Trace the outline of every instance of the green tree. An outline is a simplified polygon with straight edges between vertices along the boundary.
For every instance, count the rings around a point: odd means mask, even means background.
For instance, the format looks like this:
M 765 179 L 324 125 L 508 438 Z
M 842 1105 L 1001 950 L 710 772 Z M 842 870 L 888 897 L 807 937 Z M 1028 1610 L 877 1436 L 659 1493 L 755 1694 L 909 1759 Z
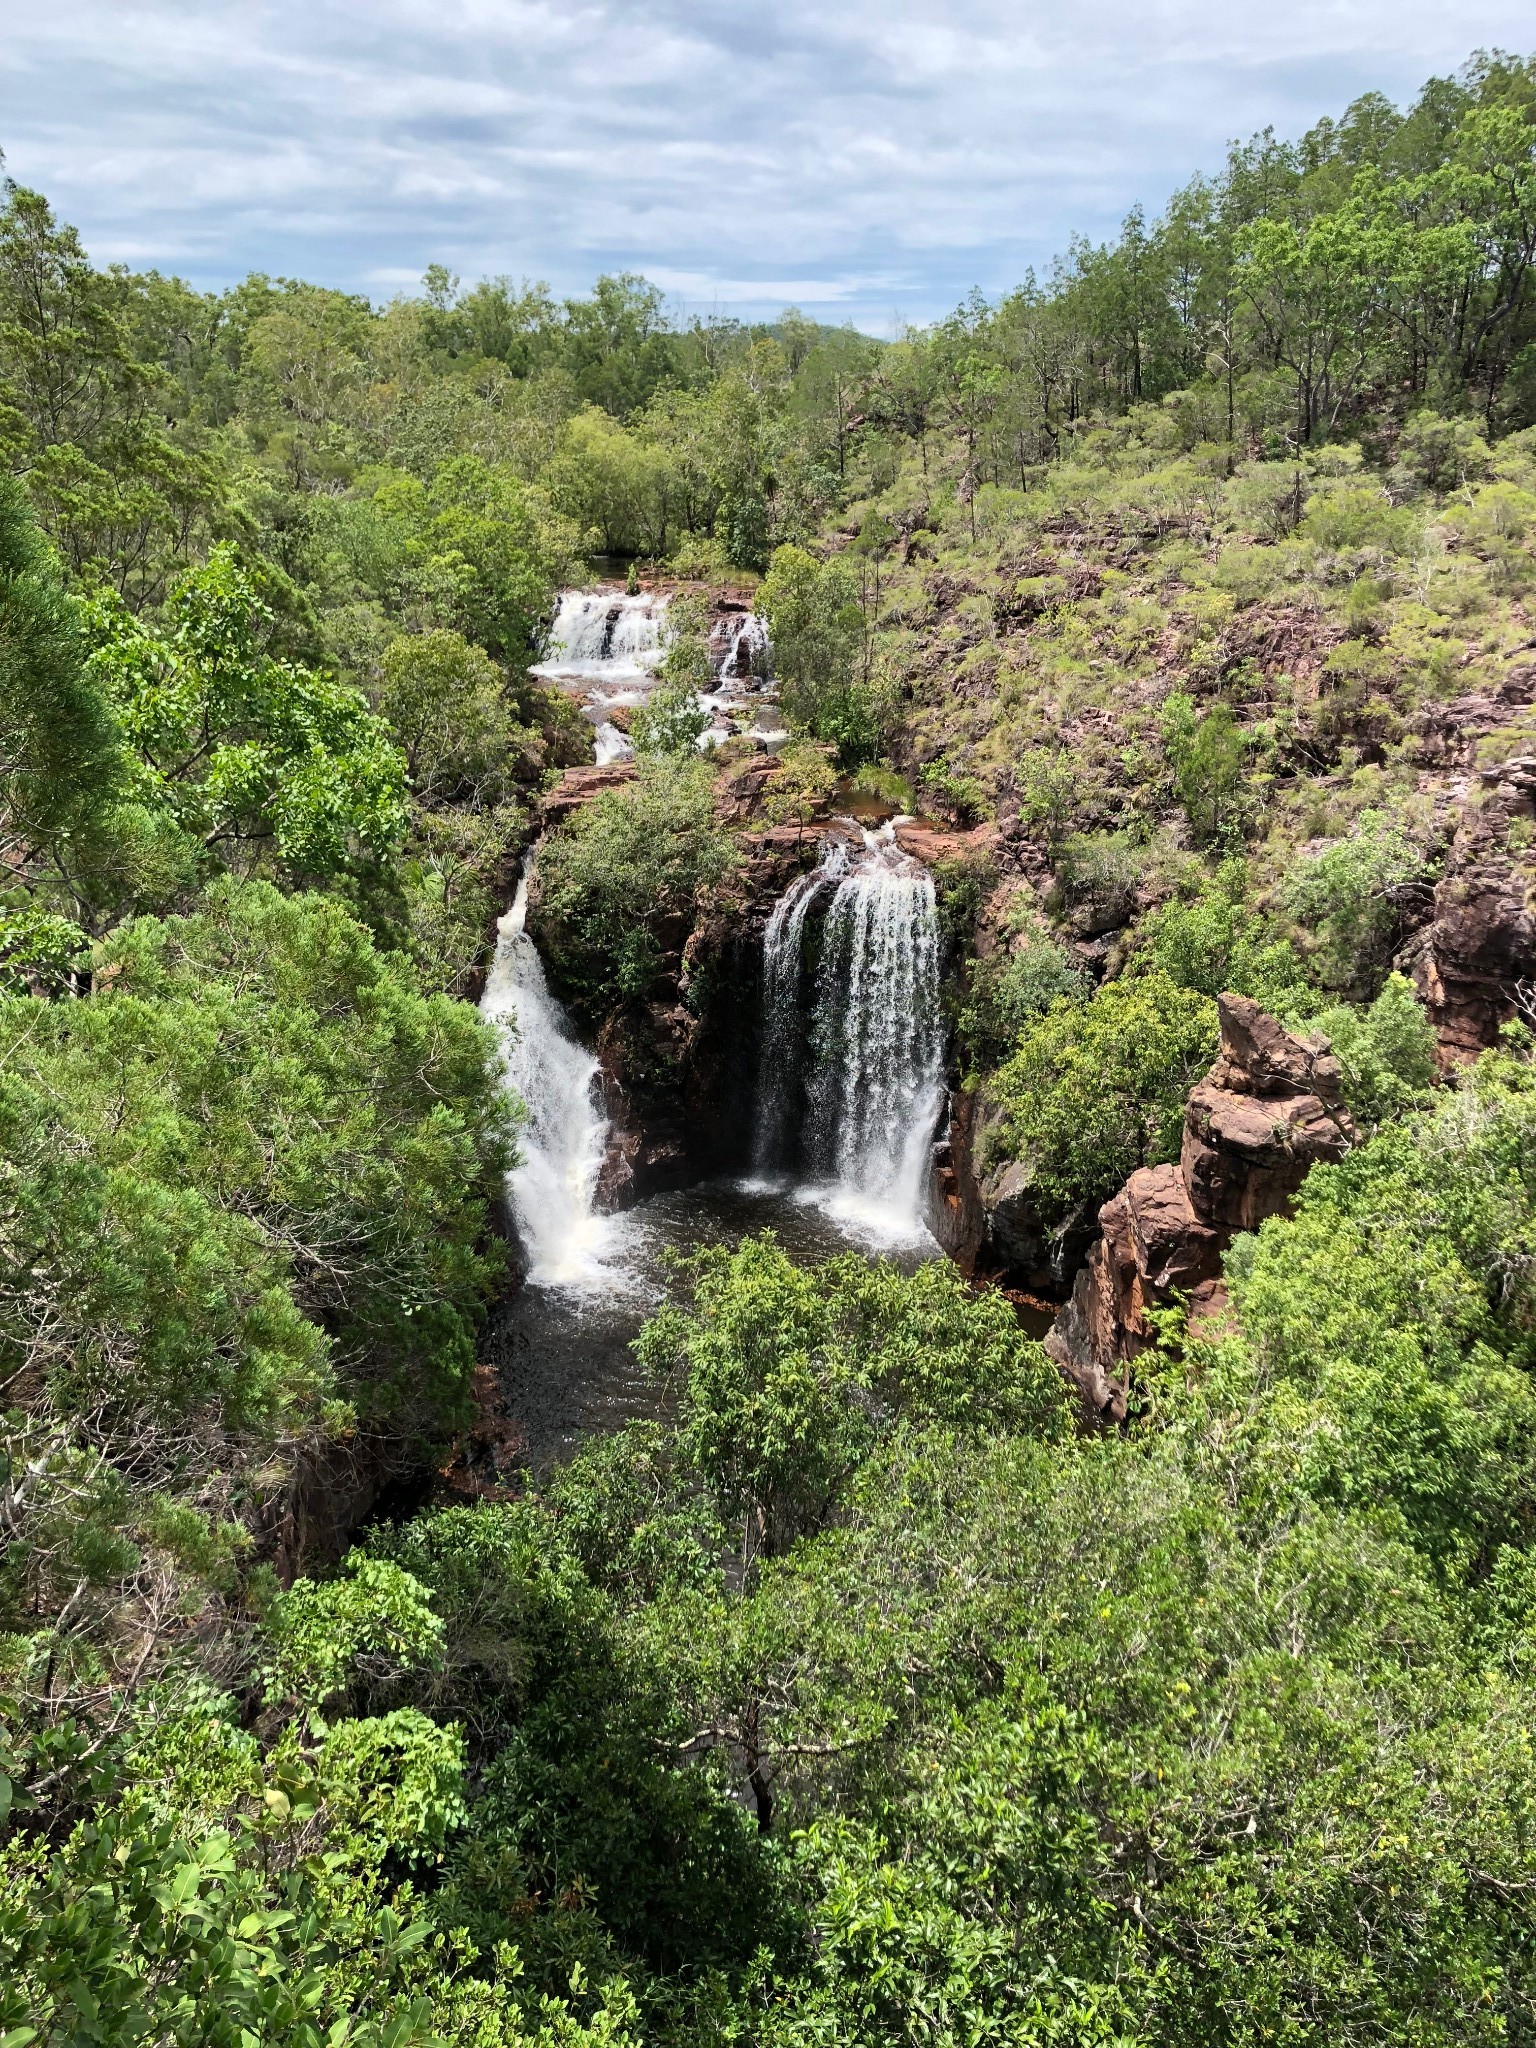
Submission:
M 1179 800 L 1198 844 L 1213 845 L 1240 834 L 1244 820 L 1246 741 L 1230 706 L 1219 701 L 1201 714 L 1189 694 L 1175 691 L 1164 701 L 1159 720 L 1162 739 Z
M 43 197 L 6 180 L 0 214 L 0 463 L 25 481 L 32 502 L 72 573 L 90 581 L 102 580 L 135 606 L 158 600 L 174 572 L 192 558 L 225 517 L 221 482 L 207 453 L 184 433 L 167 432 L 167 414 L 177 410 L 169 380 L 157 367 L 137 359 L 115 280 L 92 269 L 73 229 L 59 227 Z
M 852 767 L 873 754 L 878 730 L 875 702 L 867 677 L 865 619 L 853 573 L 838 557 L 823 563 L 798 546 L 776 548 L 768 573 L 756 596 L 755 607 L 767 623 L 772 637 L 773 661 L 785 713 L 798 730 L 837 746 L 843 767 Z
M 1156 971 L 1144 976 L 1104 985 L 1086 1002 L 1059 1001 L 1026 1032 L 1014 1056 L 984 1084 L 998 1119 L 986 1142 L 990 1159 L 1006 1156 L 1029 1161 L 1037 1196 L 1057 1215 L 1105 1201 L 1134 1169 L 1178 1157 L 1186 1093 L 1216 1053 L 1216 1006 L 1206 995 L 1178 986 Z
M 158 631 L 106 600 L 93 607 L 90 676 L 115 708 L 125 743 L 138 762 L 133 791 L 148 808 L 166 813 L 193 844 L 233 867 L 254 868 L 269 849 L 286 869 L 301 876 L 333 875 L 359 847 L 378 854 L 396 844 L 405 823 L 403 761 L 360 691 L 273 655 L 265 644 L 273 615 L 232 549 L 220 545 L 204 566 L 180 580 Z
M 413 792 L 419 801 L 430 803 L 451 795 L 496 796 L 534 735 L 517 722 L 500 670 L 483 651 L 448 629 L 438 629 L 419 635 L 398 635 L 384 651 L 377 707 L 400 743 Z
M 714 819 L 714 778 L 707 763 L 673 754 L 640 761 L 636 780 L 599 795 L 544 841 L 539 856 L 532 924 L 562 983 L 590 1015 L 599 1016 L 615 1003 L 644 997 L 656 979 L 663 956 L 662 932 L 667 923 L 693 907 L 698 892 L 723 878 L 736 858 L 731 837 Z
M 46 921 L 62 903 L 77 917 L 84 916 L 109 832 L 108 815 L 125 790 L 126 770 L 120 735 L 104 690 L 86 668 L 88 648 L 78 608 L 65 592 L 56 561 L 35 524 L 19 485 L 0 478 L 0 746 L 4 756 L 0 782 L 3 822 L 0 853 L 5 879 L 5 958 L 25 968 L 31 951 L 48 936 Z
M 1352 995 L 1372 996 L 1380 986 L 1404 905 L 1423 889 L 1431 867 L 1425 853 L 1399 817 L 1369 808 L 1361 813 L 1348 837 L 1334 840 L 1297 865 L 1286 885 L 1285 900 L 1291 915 L 1318 934 L 1317 962 L 1324 984 Z

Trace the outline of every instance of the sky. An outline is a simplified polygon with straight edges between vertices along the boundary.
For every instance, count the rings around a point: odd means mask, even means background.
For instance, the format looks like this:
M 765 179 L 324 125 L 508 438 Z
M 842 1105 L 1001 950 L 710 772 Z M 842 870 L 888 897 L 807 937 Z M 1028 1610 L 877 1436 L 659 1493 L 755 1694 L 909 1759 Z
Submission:
M 1536 13 L 1521 0 L 1012 0 L 351 0 L 9 0 L 0 47 L 0 143 L 10 177 L 44 191 L 98 261 L 159 268 L 214 289 L 257 269 L 390 298 L 439 261 L 466 280 L 505 273 L 579 293 L 603 270 L 640 270 L 665 289 L 675 312 L 763 317 L 787 305 L 881 334 L 949 311 L 975 285 L 994 296 L 1048 263 L 1076 231 L 1101 239 L 1139 202 L 1152 214 L 1194 171 L 1219 169 L 1227 142 L 1268 126 L 1291 136 L 1370 89 L 1402 102 L 1478 48 L 1536 49 Z

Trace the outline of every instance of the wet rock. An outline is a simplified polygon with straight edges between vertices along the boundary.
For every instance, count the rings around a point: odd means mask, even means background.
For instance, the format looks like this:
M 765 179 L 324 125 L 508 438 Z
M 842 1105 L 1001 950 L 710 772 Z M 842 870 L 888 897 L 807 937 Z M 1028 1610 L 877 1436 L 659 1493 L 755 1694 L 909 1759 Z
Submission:
M 941 1135 L 935 1146 L 931 1201 L 931 1228 L 943 1250 L 969 1278 L 976 1273 L 981 1252 L 988 1238 L 988 1222 L 974 1168 L 974 1132 L 978 1103 L 975 1093 L 957 1089 L 951 1096 Z
M 990 1239 L 1007 1264 L 1026 1277 L 1036 1278 L 1049 1265 L 1049 1234 L 1040 1216 L 1034 1189 L 1036 1166 L 1033 1160 L 1008 1160 L 999 1165 L 980 1182 L 979 1195 Z

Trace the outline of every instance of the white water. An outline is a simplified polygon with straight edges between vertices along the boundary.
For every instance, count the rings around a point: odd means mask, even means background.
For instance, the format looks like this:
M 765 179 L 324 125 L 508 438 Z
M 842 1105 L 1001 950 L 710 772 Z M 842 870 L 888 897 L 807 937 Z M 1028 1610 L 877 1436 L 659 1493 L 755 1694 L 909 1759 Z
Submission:
M 664 1398 L 634 1363 L 631 1340 L 674 1283 L 669 1256 L 771 1227 L 792 1256 L 820 1260 L 849 1248 L 878 1248 L 907 1267 L 938 1252 L 920 1219 L 928 1149 L 938 1104 L 939 1027 L 932 885 L 925 873 L 900 855 L 888 831 L 858 845 L 830 841 L 819 867 L 788 891 L 769 920 L 764 1091 L 775 1098 L 777 1122 L 759 1123 L 759 1158 L 772 1174 L 653 1196 L 619 1216 L 599 1216 L 594 1205 L 608 1131 L 598 1091 L 598 1061 L 577 1042 L 526 930 L 526 879 L 502 923 L 481 1010 L 499 1028 L 507 1083 L 526 1105 L 518 1167 L 508 1180 L 513 1221 L 528 1261 L 528 1282 L 497 1313 L 490 1352 L 537 1470 L 570 1453 L 582 1434 L 655 1412 Z M 806 918 L 817 905 L 825 912 L 824 972 L 808 977 L 801 960 Z M 802 1081 L 808 1056 L 835 1056 L 835 1072 L 815 1067 L 808 1090 Z M 846 1012 L 833 1045 L 830 1019 Z M 868 1097 L 859 1064 L 870 1061 Z
M 861 849 L 831 840 L 816 871 L 798 879 L 776 906 L 764 938 L 764 1052 L 755 1157 L 761 1172 L 795 1155 L 811 1177 L 804 1194 L 841 1220 L 889 1242 L 922 1238 L 933 1133 L 942 1101 L 943 1036 L 939 1000 L 939 951 L 934 889 L 928 870 L 899 851 L 891 825 L 864 834 Z M 807 1034 L 802 999 L 804 923 L 817 903 L 824 903 L 821 952 Z M 796 1147 L 794 1126 L 803 1114 L 804 1127 Z M 808 1035 L 807 1061 L 802 1061 L 800 1040 Z
M 611 589 L 569 590 L 560 593 L 546 657 L 531 672 L 577 696 L 594 729 L 594 759 L 600 766 L 629 757 L 634 748 L 613 713 L 643 705 L 654 687 L 663 649 L 668 595 L 647 591 L 631 594 Z M 745 728 L 759 743 L 774 749 L 786 739 L 771 686 L 771 652 L 765 623 L 753 613 L 726 612 L 713 620 L 708 647 L 716 685 L 697 700 L 709 721 L 699 743 L 705 751 Z
M 598 1060 L 577 1041 L 562 1007 L 550 992 L 537 949 L 525 930 L 528 883 L 524 875 L 509 912 L 499 921 L 497 945 L 480 1006 L 482 1014 L 498 1028 L 507 1082 L 526 1106 L 527 1116 L 517 1135 L 521 1162 L 508 1178 L 508 1192 L 518 1235 L 528 1259 L 528 1281 L 534 1285 L 578 1290 L 606 1285 L 611 1273 L 604 1257 L 613 1250 L 614 1221 L 595 1212 L 595 1197 L 609 1130 L 600 1101 Z
M 660 657 L 667 597 L 646 592 L 630 595 L 617 592 L 568 590 L 560 594 L 548 655 L 532 672 L 557 680 L 591 680 L 607 685 L 647 686 Z

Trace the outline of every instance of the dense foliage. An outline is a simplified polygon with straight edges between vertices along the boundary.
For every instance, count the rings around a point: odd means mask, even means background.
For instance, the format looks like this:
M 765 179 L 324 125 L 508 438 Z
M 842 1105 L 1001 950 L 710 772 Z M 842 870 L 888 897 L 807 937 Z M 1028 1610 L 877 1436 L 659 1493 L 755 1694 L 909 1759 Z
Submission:
M 1292 144 L 1265 133 L 1109 245 L 887 345 L 807 321 L 675 323 L 644 278 L 605 276 L 586 299 L 432 270 L 389 306 L 266 276 L 221 293 L 93 264 L 39 195 L 6 187 L 0 247 L 0 2044 L 538 2048 L 1340 2044 L 1479 2048 L 1534 2042 L 1536 1050 L 1520 1022 L 1460 1067 L 1423 949 L 1432 918 L 1534 900 L 1530 601 L 1536 574 L 1536 72 L 1486 55 L 1400 112 L 1372 94 Z M 674 591 L 658 690 L 630 722 L 638 763 L 540 838 L 528 909 L 553 979 L 591 1030 L 707 999 L 701 948 L 744 886 L 740 811 L 809 839 L 844 777 L 952 833 L 936 860 L 955 1062 L 978 1157 L 1061 1245 L 1137 1165 L 1176 1156 L 1184 1095 L 1215 1049 L 1215 997 L 1234 989 L 1333 1041 L 1359 1144 L 1226 1255 L 1227 1314 L 1191 1334 L 1176 1303 L 1135 1365 L 1129 1425 L 1090 1432 L 1008 1297 L 943 1263 L 799 1265 L 765 1237 L 686 1260 L 636 1342 L 659 1418 L 593 1438 L 552 1474 L 506 1472 L 475 1501 L 428 1497 L 475 1396 L 478 1328 L 508 1266 L 491 1215 L 517 1126 L 471 995 L 546 788 L 591 755 L 590 727 L 535 675 L 556 591 L 599 548 Z M 697 755 L 713 594 L 766 621 L 791 742 L 777 765 Z M 1533 1016 L 1531 988 L 1475 956 L 1491 1014 Z

